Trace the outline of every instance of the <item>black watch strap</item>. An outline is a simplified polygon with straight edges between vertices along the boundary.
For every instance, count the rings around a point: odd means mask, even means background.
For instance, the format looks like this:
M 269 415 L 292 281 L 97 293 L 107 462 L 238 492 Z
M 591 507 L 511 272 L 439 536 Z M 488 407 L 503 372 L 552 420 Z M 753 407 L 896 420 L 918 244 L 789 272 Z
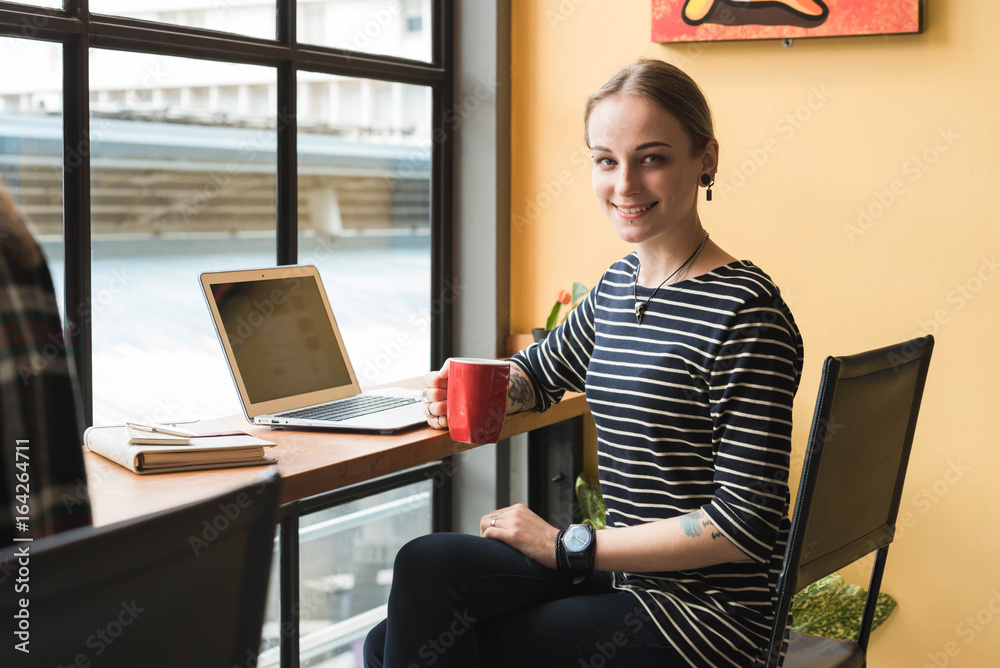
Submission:
M 569 550 L 565 550 L 569 569 L 576 578 L 589 574 L 588 554 L 592 551 L 593 543 L 587 549 L 581 552 L 576 552 Z
M 566 557 L 566 552 L 563 540 L 563 536 L 566 530 L 561 530 L 558 534 L 555 542 L 556 570 L 562 572 L 570 570 Z

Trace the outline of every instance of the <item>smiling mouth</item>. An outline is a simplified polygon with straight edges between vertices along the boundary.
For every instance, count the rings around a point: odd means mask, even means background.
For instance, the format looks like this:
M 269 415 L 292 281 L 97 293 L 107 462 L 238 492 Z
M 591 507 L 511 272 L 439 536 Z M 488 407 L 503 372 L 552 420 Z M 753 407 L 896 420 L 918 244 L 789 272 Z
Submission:
M 619 213 L 629 215 L 633 215 L 642 213 L 654 207 L 659 202 L 653 202 L 653 203 L 641 206 L 626 207 L 612 204 Z

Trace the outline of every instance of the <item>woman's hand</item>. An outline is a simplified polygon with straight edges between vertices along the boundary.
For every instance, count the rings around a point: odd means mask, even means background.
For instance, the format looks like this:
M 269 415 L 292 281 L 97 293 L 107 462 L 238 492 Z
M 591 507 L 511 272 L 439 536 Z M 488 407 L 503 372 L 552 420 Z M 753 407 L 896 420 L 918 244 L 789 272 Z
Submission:
M 482 517 L 480 525 L 482 536 L 500 541 L 516 549 L 543 566 L 556 570 L 555 542 L 559 531 L 524 505 L 519 503 L 509 507 L 499 509 Z
M 447 395 L 449 359 L 444 364 L 439 371 L 426 374 L 424 378 L 425 387 L 421 394 L 423 405 L 423 410 L 430 427 L 437 429 L 447 429 Z

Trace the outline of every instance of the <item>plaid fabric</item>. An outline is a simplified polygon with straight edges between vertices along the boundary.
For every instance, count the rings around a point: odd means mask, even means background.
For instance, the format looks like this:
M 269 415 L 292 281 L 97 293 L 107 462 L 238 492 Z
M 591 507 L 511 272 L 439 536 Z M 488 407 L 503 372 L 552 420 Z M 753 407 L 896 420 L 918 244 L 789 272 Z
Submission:
M 83 458 L 80 401 L 69 350 L 65 344 L 51 277 L 37 243 L 28 234 L 21 221 L 2 214 L 11 208 L 0 206 L 0 547 L 11 544 L 15 537 L 37 537 L 92 523 Z M 23 525 L 16 517 L 28 517 Z

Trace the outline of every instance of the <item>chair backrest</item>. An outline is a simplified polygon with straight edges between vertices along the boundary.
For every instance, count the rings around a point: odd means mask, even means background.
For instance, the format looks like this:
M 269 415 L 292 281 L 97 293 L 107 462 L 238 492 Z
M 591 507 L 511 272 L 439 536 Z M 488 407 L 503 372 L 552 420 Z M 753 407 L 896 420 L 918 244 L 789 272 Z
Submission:
M 934 341 L 930 336 L 855 355 L 827 358 L 824 366 L 784 560 L 777 584 L 778 606 L 768 665 L 775 665 L 785 622 L 793 595 L 809 584 L 878 550 L 858 644 L 865 650 L 888 546 L 892 541 L 914 433 Z
M 5 640 L 2 656 L 12 656 L 15 665 L 217 666 L 255 666 L 260 642 L 279 500 L 280 478 L 269 471 L 257 483 L 193 504 L 109 526 L 80 528 L 32 542 L 21 542 L 0 551 L 0 577 L 5 594 L 0 597 L 0 622 Z M 17 589 L 17 577 L 27 579 L 28 588 Z M 26 640 L 30 654 L 21 654 L 18 645 Z

